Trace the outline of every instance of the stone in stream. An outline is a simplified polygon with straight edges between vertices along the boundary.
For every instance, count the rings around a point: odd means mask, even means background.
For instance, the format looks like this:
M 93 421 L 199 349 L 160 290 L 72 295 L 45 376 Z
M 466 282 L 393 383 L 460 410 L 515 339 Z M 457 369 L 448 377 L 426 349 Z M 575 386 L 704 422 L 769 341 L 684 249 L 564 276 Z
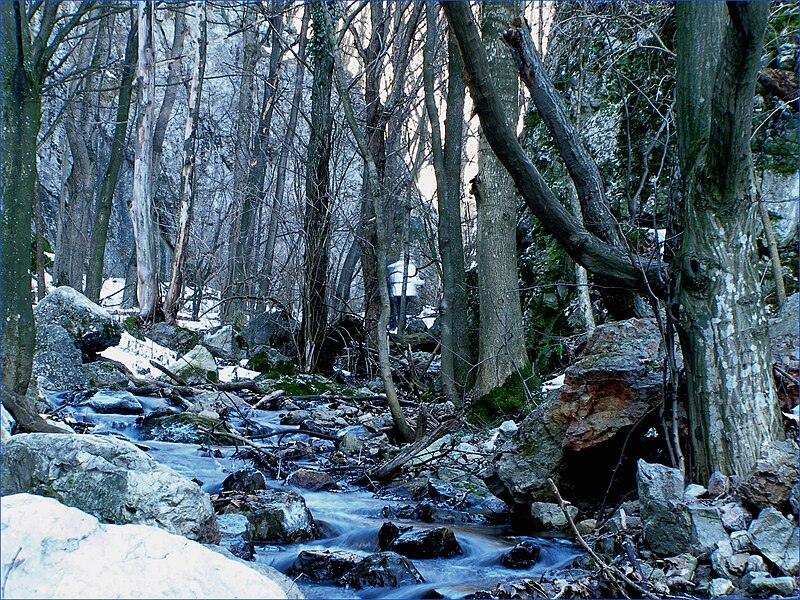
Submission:
M 286 588 L 276 581 L 237 561 L 229 559 L 198 543 L 155 527 L 140 524 L 117 525 L 100 523 L 97 518 L 77 509 L 65 506 L 54 499 L 26 494 L 3 496 L 0 510 L 2 535 L 3 596 L 12 598 L 287 598 Z
M 108 311 L 91 301 L 81 293 L 68 286 L 61 286 L 51 291 L 34 307 L 34 312 L 37 328 L 41 328 L 47 325 L 59 325 L 65 329 L 76 346 L 82 353 L 84 357 L 92 357 L 97 353 L 120 343 L 122 327 L 115 322 Z
M 285 425 L 299 425 L 303 422 L 309 418 L 309 412 L 305 410 L 291 410 L 281 419 L 280 424 Z
M 218 368 L 215 359 L 203 345 L 196 345 L 195 347 L 172 364 L 168 365 L 168 369 L 188 385 L 204 384 L 210 382 L 214 383 L 219 380 Z
M 409 531 L 402 533 L 392 542 L 389 549 L 410 558 L 437 558 L 442 557 L 446 558 L 463 554 L 463 550 L 452 531 L 445 527 L 438 527 L 430 530 Z
M 262 472 L 253 467 L 246 467 L 235 472 L 230 475 L 223 481 L 222 486 L 223 490 L 228 491 L 236 491 L 248 493 L 253 493 L 259 490 L 263 490 L 267 489 L 265 476 Z
M 355 589 L 361 589 L 373 587 L 396 587 L 424 582 L 423 577 L 409 559 L 394 552 L 382 552 L 367 556 L 343 576 L 340 581 L 341 585 L 349 586 Z
M 379 550 L 384 551 L 389 549 L 394 541 L 399 537 L 402 532 L 410 531 L 413 527 L 409 526 L 398 526 L 390 521 L 384 523 L 378 531 L 378 546 Z
M 330 475 L 324 472 L 310 469 L 301 468 L 293 472 L 287 479 L 287 483 L 292 485 L 313 491 L 326 490 L 331 489 L 336 487 L 336 483 Z
M 57 498 L 64 504 L 83 510 L 106 522 L 118 524 L 134 523 L 158 526 L 170 532 L 200 541 L 215 543 L 220 535 L 209 497 L 193 482 L 169 468 L 156 462 L 132 444 L 118 439 L 88 435 L 72 435 L 34 433 L 14 436 L 2 448 L 2 495 L 28 493 Z
M 289 575 L 293 576 L 302 575 L 311 582 L 318 583 L 338 583 L 341 578 L 361 561 L 363 557 L 352 552 L 340 551 L 333 551 L 305 550 L 300 552 L 289 570 Z
M 252 535 L 253 527 L 249 520 L 244 515 L 238 514 L 222 514 L 217 516 L 217 521 L 220 529 L 221 535 L 219 546 L 227 550 L 237 557 L 247 561 L 252 560 L 255 556 L 255 549 L 252 540 Z
M 540 557 L 540 546 L 528 540 L 524 540 L 503 554 L 500 559 L 502 565 L 508 568 L 515 569 L 525 569 L 529 568 L 538 562 Z
M 104 392 L 99 392 L 93 396 L 80 402 L 77 406 L 85 406 L 90 408 L 100 414 L 142 414 L 144 410 L 138 399 L 128 392 L 118 392 L 111 394 Z
M 241 502 L 228 504 L 224 509 L 224 513 L 240 513 L 246 516 L 253 526 L 253 541 L 268 543 L 292 543 L 310 540 L 317 537 L 317 526 L 302 496 L 292 491 L 270 489 L 257 491 L 253 494 L 245 496 Z

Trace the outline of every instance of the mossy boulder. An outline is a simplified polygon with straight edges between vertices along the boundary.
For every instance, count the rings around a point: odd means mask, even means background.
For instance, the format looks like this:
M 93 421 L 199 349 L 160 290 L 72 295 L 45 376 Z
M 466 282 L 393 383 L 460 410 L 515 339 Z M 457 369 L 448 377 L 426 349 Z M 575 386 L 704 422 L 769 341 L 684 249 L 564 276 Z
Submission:
M 233 440 L 221 434 L 227 431 L 227 427 L 221 421 L 191 413 L 186 412 L 145 419 L 141 426 L 140 432 L 142 439 L 177 443 L 231 445 Z M 208 433 L 213 431 L 219 433 Z
M 189 385 L 206 383 L 211 382 L 213 383 L 219 380 L 218 368 L 215 359 L 207 349 L 201 345 L 197 345 L 182 357 L 168 367 L 170 371 L 176 375 L 184 383 Z

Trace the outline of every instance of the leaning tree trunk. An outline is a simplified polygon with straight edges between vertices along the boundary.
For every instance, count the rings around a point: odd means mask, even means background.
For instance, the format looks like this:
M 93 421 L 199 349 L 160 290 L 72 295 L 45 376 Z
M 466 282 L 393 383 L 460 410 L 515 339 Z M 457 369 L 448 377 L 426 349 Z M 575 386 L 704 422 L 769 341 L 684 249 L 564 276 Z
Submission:
M 198 0 L 195 20 L 192 26 L 192 36 L 195 42 L 195 57 L 188 97 L 188 110 L 184 133 L 184 138 L 182 154 L 183 162 L 181 173 L 180 200 L 177 231 L 172 260 L 169 288 L 164 305 L 164 311 L 167 322 L 174 324 L 181 305 L 183 286 L 183 273 L 187 255 L 193 206 L 196 194 L 195 167 L 196 141 L 206 57 L 207 28 L 205 6 L 205 0 Z
M 689 417 L 696 479 L 703 482 L 714 469 L 727 474 L 746 475 L 758 458 L 762 443 L 782 436 L 781 418 L 772 378 L 766 318 L 756 270 L 754 243 L 756 208 L 753 196 L 750 144 L 754 91 L 769 10 L 769 3 L 678 3 L 676 10 L 678 63 L 677 84 L 678 128 L 683 189 L 683 238 L 674 263 L 677 318 L 687 377 Z
M 516 238 L 517 193 L 514 183 L 503 165 L 495 155 L 482 132 L 479 143 L 479 181 L 477 187 L 478 215 L 478 232 L 477 255 L 479 279 L 480 323 L 479 362 L 476 385 L 478 398 L 503 385 L 510 376 L 516 376 L 527 368 L 528 364 L 518 285 Z M 500 99 L 507 108 L 507 120 L 515 125 L 518 117 L 518 78 L 512 61 L 501 39 L 502 34 L 515 17 L 519 17 L 519 7 L 516 3 L 487 2 L 482 5 L 482 37 L 486 46 L 489 69 L 493 76 Z
M 30 46 L 24 5 L 18 2 L 1 2 L 0 7 L 0 34 L 2 38 L 0 58 L 2 70 L 2 148 L 2 193 L 0 209 L 0 283 L 1 297 L 0 316 L 2 320 L 0 394 L 3 406 L 12 414 L 23 431 L 52 431 L 57 430 L 41 418 L 25 395 L 31 375 L 35 335 L 30 277 L 31 259 L 31 220 L 36 181 L 36 148 L 41 116 L 41 102 L 37 77 L 29 69 L 28 55 Z
M 305 244 L 304 265 L 301 359 L 304 371 L 311 372 L 316 369 L 327 328 L 327 287 L 331 222 L 330 160 L 333 117 L 331 106 L 334 61 L 328 43 L 321 43 L 313 49 L 313 74 L 310 136 L 307 155 L 306 193 L 303 231 Z M 315 32 L 320 32 L 319 39 L 326 40 L 325 33 L 327 4 L 317 4 L 311 10 Z
M 109 161 L 97 200 L 91 242 L 86 285 L 86 296 L 95 302 L 99 301 L 102 285 L 105 251 L 111 214 L 113 206 L 113 198 L 121 169 L 126 142 L 132 94 L 132 86 L 137 56 L 137 25 L 132 17 L 130 31 L 128 36 L 121 76 L 116 120 L 111 145 Z
M 153 42 L 154 4 L 145 2 L 138 5 L 138 55 L 137 76 L 140 110 L 141 114 L 137 133 L 136 156 L 134 167 L 131 213 L 137 260 L 137 295 L 139 306 L 139 319 L 144 322 L 158 319 L 160 315 L 160 291 L 158 285 L 158 269 L 156 251 L 156 233 L 153 204 L 153 180 L 152 176 L 155 86 L 155 67 Z

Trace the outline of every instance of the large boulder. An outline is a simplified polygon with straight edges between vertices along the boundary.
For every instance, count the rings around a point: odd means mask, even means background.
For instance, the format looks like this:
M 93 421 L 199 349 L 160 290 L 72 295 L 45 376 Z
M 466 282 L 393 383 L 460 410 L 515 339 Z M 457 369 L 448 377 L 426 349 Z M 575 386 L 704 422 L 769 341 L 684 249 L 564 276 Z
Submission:
M 219 378 L 218 366 L 214 358 L 208 350 L 203 345 L 197 345 L 182 357 L 168 366 L 168 369 L 184 383 L 189 385 L 202 384 L 210 382 L 217 382 Z
M 662 339 L 655 321 L 651 319 L 631 319 L 600 325 L 591 335 L 581 358 L 566 371 L 563 386 L 552 392 L 542 406 L 524 420 L 515 434 L 506 440 L 500 438 L 490 467 L 484 474 L 489 490 L 511 505 L 555 500 L 546 480 L 552 479 L 574 500 L 597 501 L 597 489 L 605 489 L 615 469 L 618 491 L 627 491 L 635 486 L 635 460 L 655 451 L 645 434 L 650 427 L 659 426 L 655 409 L 661 404 L 663 351 Z M 624 460 L 617 466 L 620 455 Z
M 463 554 L 463 550 L 452 531 L 444 526 L 426 530 L 408 531 L 400 534 L 391 544 L 389 549 L 410 558 L 427 558 L 450 557 Z
M 287 598 L 286 591 L 275 582 L 240 562 L 228 559 L 196 542 L 147 525 L 104 525 L 93 516 L 61 504 L 54 499 L 24 494 L 3 497 L 1 514 L 3 596 L 7 598 Z
M 245 345 L 244 338 L 234 328 L 232 324 L 226 324 L 216 330 L 206 333 L 202 339 L 202 343 L 211 353 L 214 357 L 230 361 L 237 361 L 242 357 Z
M 396 587 L 424 582 L 423 578 L 409 559 L 394 552 L 381 552 L 367 556 L 363 559 L 340 580 L 342 584 L 357 589 L 361 589 L 373 587 Z
M 800 530 L 795 523 L 785 518 L 780 512 L 770 507 L 762 510 L 757 519 L 753 521 L 748 529 L 748 533 L 753 544 L 758 551 L 787 575 L 797 576 L 800 563 Z
M 43 323 L 37 326 L 35 349 L 32 367 L 32 381 L 38 385 L 39 389 L 55 391 L 84 389 L 89 386 L 90 376 L 82 366 L 83 358 L 81 350 L 77 347 L 73 338 L 70 334 L 62 325 L 55 323 Z
M 90 358 L 109 347 L 118 345 L 121 338 L 122 328 L 112 318 L 108 311 L 91 301 L 81 293 L 68 286 L 62 286 L 51 291 L 33 308 L 37 327 L 43 327 L 47 325 L 59 325 L 67 331 L 77 348 L 83 353 L 84 357 Z
M 307 579 L 315 583 L 338 583 L 342 577 L 359 563 L 363 557 L 352 552 L 323 550 L 305 550 L 300 552 L 289 570 L 289 575 L 295 576 L 302 575 Z
M 713 551 L 719 542 L 728 538 L 718 508 L 702 503 L 684 495 L 683 478 L 680 470 L 639 460 L 637 472 L 640 511 L 645 540 L 655 553 L 663 556 L 676 555 L 687 551 L 697 555 Z
M 738 492 L 746 501 L 760 509 L 772 506 L 780 510 L 787 510 L 792 487 L 798 483 L 798 463 L 800 459 L 800 453 L 796 444 L 793 440 L 769 441 L 762 449 L 760 457 L 751 472 L 741 482 L 738 488 Z
M 302 496 L 292 491 L 269 489 L 267 490 L 257 490 L 254 494 L 246 495 L 241 502 L 228 504 L 224 510 L 225 513 L 239 513 L 245 515 L 253 526 L 253 541 L 268 543 L 293 543 L 314 539 L 317 535 L 317 526 Z
M 780 379 L 778 390 L 784 410 L 790 410 L 797 404 L 798 394 L 798 387 L 796 381 L 800 372 L 800 331 L 798 331 L 798 322 L 800 322 L 800 295 L 796 293 L 786 299 L 785 303 L 781 308 L 769 321 L 770 343 L 773 362 L 791 376 L 779 375 Z
M 158 526 L 170 532 L 201 541 L 215 543 L 220 535 L 209 497 L 193 482 L 169 468 L 156 462 L 132 444 L 115 438 L 86 435 L 37 434 L 16 435 L 4 446 L 2 456 L 2 495 L 29 493 L 56 498 L 64 504 L 86 511 L 104 522 L 119 524 L 144 524 Z
M 245 344 L 254 352 L 259 346 L 273 348 L 286 356 L 296 356 L 295 338 L 299 325 L 283 311 L 276 308 L 267 312 L 263 312 L 250 319 L 242 334 Z

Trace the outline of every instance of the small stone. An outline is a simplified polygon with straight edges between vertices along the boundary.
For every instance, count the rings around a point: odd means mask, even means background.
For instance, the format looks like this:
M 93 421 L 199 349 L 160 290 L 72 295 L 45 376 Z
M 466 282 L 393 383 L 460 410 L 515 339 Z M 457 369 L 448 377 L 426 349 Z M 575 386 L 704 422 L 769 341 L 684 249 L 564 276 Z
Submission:
M 716 498 L 728 494 L 730 490 L 730 481 L 728 477 L 717 471 L 715 471 L 710 476 L 708 484 L 708 493 L 712 498 Z
M 568 523 L 560 506 L 554 503 L 540 502 L 532 502 L 530 510 L 531 514 L 533 528 L 539 531 L 566 531 L 568 528 Z M 574 520 L 578 513 L 578 509 L 571 505 L 567 505 L 567 511 L 574 522 Z
M 301 468 L 292 473 L 287 479 L 288 484 L 314 491 L 325 490 L 335 488 L 336 484 L 331 476 L 324 472 Z
M 499 433 L 505 437 L 510 437 L 518 430 L 518 426 L 515 422 L 511 420 L 507 420 L 500 424 L 498 428 Z
M 716 578 L 711 580 L 709 587 L 709 595 L 714 598 L 732 594 L 735 590 L 735 586 L 729 579 L 721 578 Z
M 754 547 L 747 531 L 741 530 L 731 532 L 730 537 L 732 549 L 736 553 L 751 553 L 755 551 Z
M 290 410 L 281 420 L 281 425 L 300 425 L 304 421 L 309 418 L 309 413 L 304 410 Z
M 253 493 L 258 490 L 262 490 L 266 489 L 266 480 L 262 472 L 252 467 L 246 467 L 226 477 L 222 484 L 223 490 L 228 491 L 238 491 L 248 493 Z
M 785 596 L 793 595 L 796 589 L 796 582 L 794 578 L 786 576 L 773 578 L 768 576 L 760 576 L 751 578 L 746 589 L 748 593 L 755 597 L 768 597 L 774 594 Z
M 666 564 L 669 566 L 667 572 L 667 577 L 679 577 L 688 581 L 692 580 L 698 565 L 698 560 L 692 554 L 684 553 L 679 555 L 665 559 Z
M 360 451 L 364 444 L 363 440 L 351 433 L 346 433 L 339 439 L 339 450 L 343 453 L 349 455 L 358 453 Z
M 540 557 L 540 547 L 532 542 L 525 540 L 502 555 L 500 561 L 503 566 L 513 569 L 528 569 L 538 562 Z
M 731 502 L 723 504 L 720 508 L 720 515 L 723 526 L 727 531 L 731 531 L 746 530 L 752 520 L 752 516 L 740 503 Z
M 704 487 L 700 485 L 696 484 L 689 484 L 686 488 L 684 492 L 684 496 L 687 501 L 696 500 L 703 496 L 707 494 L 708 490 Z
M 749 556 L 747 563 L 745 567 L 745 573 L 753 573 L 758 572 L 769 571 L 765 561 L 763 557 L 757 554 Z
M 597 524 L 597 519 L 587 519 L 583 520 L 576 524 L 576 528 L 580 534 L 585 535 L 591 532 L 596 528 Z

